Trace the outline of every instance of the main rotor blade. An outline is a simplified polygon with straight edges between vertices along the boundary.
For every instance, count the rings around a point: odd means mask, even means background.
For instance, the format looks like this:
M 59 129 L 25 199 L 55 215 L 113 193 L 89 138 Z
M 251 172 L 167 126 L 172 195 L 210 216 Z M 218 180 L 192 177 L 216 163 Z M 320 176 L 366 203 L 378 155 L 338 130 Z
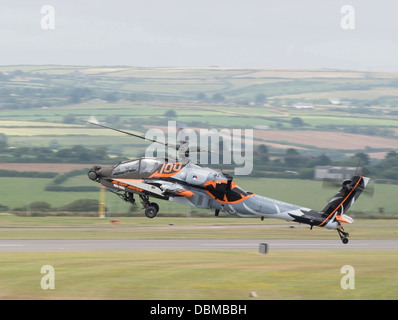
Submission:
M 160 142 L 155 140 L 146 138 L 146 137 L 134 134 L 130 132 L 118 129 L 95 122 L 82 120 L 78 118 L 74 117 L 74 120 L 76 120 L 83 123 L 94 125 L 104 128 L 119 132 L 125 134 L 132 136 L 148 141 L 159 143 L 178 150 L 179 146 L 176 146 L 170 145 L 167 143 Z M 56 115 L 58 115 L 65 118 L 65 116 L 58 114 Z
M 188 142 L 183 142 L 180 144 L 176 145 L 162 142 L 144 137 L 124 130 L 118 129 L 96 122 L 82 120 L 74 116 L 73 115 L 73 119 L 82 123 L 94 125 L 104 128 L 119 132 L 128 135 L 148 141 L 158 143 L 166 146 L 173 149 L 178 150 L 182 147 L 186 147 L 186 151 L 185 149 L 184 152 L 196 152 L 202 152 L 206 151 L 198 147 L 188 147 Z M 57 115 L 66 118 L 66 117 L 60 114 L 55 114 Z
M 139 138 L 145 140 L 151 141 L 153 142 L 157 142 L 154 140 L 145 138 L 145 137 L 139 135 L 133 134 L 133 133 L 118 129 L 114 128 L 101 124 L 89 121 L 82 121 L 84 122 L 101 127 L 112 130 L 122 133 Z

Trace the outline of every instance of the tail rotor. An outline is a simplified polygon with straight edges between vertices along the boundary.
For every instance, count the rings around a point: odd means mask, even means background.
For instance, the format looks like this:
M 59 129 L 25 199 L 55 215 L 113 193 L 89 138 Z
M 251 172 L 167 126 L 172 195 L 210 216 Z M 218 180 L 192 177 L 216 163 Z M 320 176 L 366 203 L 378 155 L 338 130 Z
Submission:
M 369 185 L 373 186 L 373 182 L 370 184 L 371 179 L 360 175 L 355 175 L 348 179 L 344 180 L 341 184 L 341 188 L 329 202 L 322 211 L 322 213 L 325 219 L 320 226 L 324 226 L 331 222 L 337 222 L 337 230 L 341 239 L 344 244 L 348 243 L 348 238 L 349 234 L 345 232 L 342 226 L 342 223 L 351 223 L 355 220 L 345 214 L 363 192 L 366 194 L 373 195 L 374 191 L 373 187 L 368 187 Z M 323 187 L 336 186 L 336 180 L 326 179 L 323 183 Z

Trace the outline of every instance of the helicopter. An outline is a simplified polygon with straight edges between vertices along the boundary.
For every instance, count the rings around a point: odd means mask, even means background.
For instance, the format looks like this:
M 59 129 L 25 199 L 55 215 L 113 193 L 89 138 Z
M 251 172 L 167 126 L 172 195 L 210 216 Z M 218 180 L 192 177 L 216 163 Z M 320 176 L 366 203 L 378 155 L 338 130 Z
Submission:
M 343 244 L 349 243 L 349 233 L 345 231 L 342 224 L 351 224 L 355 220 L 345 213 L 358 198 L 370 182 L 370 178 L 357 174 L 343 181 L 339 190 L 323 209 L 319 211 L 274 199 L 243 190 L 233 180 L 231 175 L 190 161 L 190 151 L 201 152 L 200 148 L 189 148 L 189 141 L 183 141 L 176 145 L 164 144 L 178 151 L 177 159 L 150 157 L 139 158 L 120 162 L 114 166 L 104 167 L 97 165 L 93 166 L 88 172 L 88 178 L 106 187 L 125 201 L 134 204 L 136 203 L 134 195 L 138 196 L 145 210 L 145 215 L 149 218 L 154 218 L 160 210 L 159 205 L 151 199 L 166 200 L 205 209 L 213 210 L 216 217 L 222 212 L 240 217 L 258 217 L 262 220 L 267 217 L 275 218 L 309 225 L 311 230 L 314 226 L 336 230 Z M 142 139 L 158 143 L 160 142 L 130 132 L 110 127 L 97 122 L 78 120 L 86 123 L 98 126 Z

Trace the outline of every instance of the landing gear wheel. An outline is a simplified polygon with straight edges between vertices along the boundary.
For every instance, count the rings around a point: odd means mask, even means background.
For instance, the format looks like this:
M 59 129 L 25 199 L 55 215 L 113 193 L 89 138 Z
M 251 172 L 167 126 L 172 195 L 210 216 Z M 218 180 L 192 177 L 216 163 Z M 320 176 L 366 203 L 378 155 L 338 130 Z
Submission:
M 157 213 L 157 211 L 155 207 L 153 206 L 148 206 L 145 210 L 145 214 L 148 218 L 152 218 L 156 217 Z
M 159 210 L 159 205 L 156 203 L 153 202 L 148 205 L 151 206 L 155 208 L 156 212 L 156 214 Z
M 159 210 L 159 208 L 158 204 L 153 202 L 151 204 L 149 201 L 149 197 L 145 195 L 139 195 L 141 202 L 145 208 L 145 215 L 149 218 L 154 218 L 157 214 Z
M 349 241 L 348 236 L 349 238 L 349 233 L 342 230 L 344 229 L 340 226 L 341 227 L 337 229 L 337 230 L 341 239 L 343 243 L 343 244 L 347 244 Z

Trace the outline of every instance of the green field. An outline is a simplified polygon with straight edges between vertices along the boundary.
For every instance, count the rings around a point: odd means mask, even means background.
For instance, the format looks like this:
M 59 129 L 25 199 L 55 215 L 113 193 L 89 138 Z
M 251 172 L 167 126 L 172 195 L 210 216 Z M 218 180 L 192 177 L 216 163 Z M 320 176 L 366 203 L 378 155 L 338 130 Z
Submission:
M 258 178 L 254 178 L 235 176 L 234 181 L 244 189 L 268 197 L 318 210 L 322 210 L 330 198 L 334 195 L 338 188 L 333 189 L 323 189 L 321 181 L 290 179 Z M 46 201 L 53 207 L 59 207 L 80 199 L 99 199 L 99 192 L 59 192 L 45 191 L 45 187 L 51 184 L 52 180 L 43 178 L 2 177 L 0 187 L 0 204 L 9 207 L 9 209 L 20 208 L 37 201 Z M 382 209 L 383 214 L 393 215 L 398 214 L 396 207 L 395 195 L 398 194 L 398 185 L 380 184 L 375 184 L 373 197 L 371 198 L 365 194 L 354 204 L 349 213 L 354 217 L 360 217 L 362 213 L 377 216 Z M 212 212 L 207 210 L 195 208 L 166 201 L 159 201 L 160 213 L 180 212 L 185 214 L 194 216 L 196 212 Z M 106 204 L 110 214 L 124 213 L 130 209 L 130 205 L 108 191 L 106 197 Z M 100 186 L 88 179 L 86 175 L 81 175 L 66 181 L 62 186 Z M 141 205 L 136 205 L 137 212 L 141 212 Z
M 348 244 L 345 250 L 269 250 L 266 255 L 252 250 L 180 251 L 107 251 L 65 252 L 61 249 L 50 252 L 0 252 L 0 299 L 72 299 L 183 300 L 301 300 L 394 300 L 398 298 L 398 275 L 396 271 L 398 255 L 396 250 L 350 250 Z M 120 218 L 117 226 L 108 219 L 77 217 L 18 217 L 11 215 L 0 215 L 0 233 L 2 239 L 84 239 L 112 239 L 123 238 L 134 239 L 197 238 L 256 239 L 263 240 L 277 238 L 302 239 L 337 239 L 337 233 L 320 228 L 312 230 L 306 227 L 290 228 L 289 224 L 273 219 L 260 220 L 229 218 Z M 398 239 L 398 220 L 358 220 L 349 229 L 353 239 Z M 41 269 L 45 265 L 52 265 L 55 273 L 55 289 L 44 290 L 40 287 Z M 342 289 L 341 282 L 344 275 L 340 269 L 347 264 L 355 269 L 355 289 Z M 238 226 L 240 228 L 224 228 L 195 230 L 189 226 Z M 257 229 L 252 226 L 257 223 L 281 224 L 279 227 Z M 250 297 L 250 292 L 255 292 L 258 297 Z M 129 227 L 142 227 L 139 229 L 129 229 Z
M 202 218 L 192 217 L 157 217 L 153 219 L 149 219 L 143 216 L 110 218 L 88 217 L 59 217 L 55 216 L 41 217 L 24 217 L 12 215 L 0 215 L 0 239 L 111 239 L 199 239 L 203 238 L 228 239 L 338 239 L 337 231 L 314 227 L 311 231 L 308 226 L 276 219 L 266 219 L 262 221 L 258 218 L 214 217 Z M 350 234 L 352 239 L 398 239 L 398 220 L 357 219 L 353 224 L 344 226 Z M 115 220 L 119 221 L 118 225 L 111 222 Z M 190 226 L 201 227 L 203 228 L 190 228 Z M 264 227 L 273 224 L 272 228 Z
M 398 275 L 396 271 L 398 256 L 395 251 L 369 251 L 365 250 L 327 251 L 310 250 L 306 251 L 272 251 L 265 255 L 258 252 L 241 250 L 237 251 L 188 251 L 108 252 L 42 252 L 0 253 L 0 299 L 124 299 L 133 300 L 140 299 L 151 300 L 178 299 L 199 300 L 207 299 L 228 300 L 263 299 L 280 300 L 302 299 L 313 300 L 333 299 L 344 300 L 394 300 L 398 298 Z M 54 267 L 55 277 L 55 289 L 42 290 L 39 284 L 43 276 L 40 272 L 43 265 L 50 265 Z M 342 289 L 340 282 L 343 276 L 340 269 L 346 265 L 352 266 L 355 271 L 355 289 Z M 256 299 L 249 296 L 253 290 L 257 295 Z

